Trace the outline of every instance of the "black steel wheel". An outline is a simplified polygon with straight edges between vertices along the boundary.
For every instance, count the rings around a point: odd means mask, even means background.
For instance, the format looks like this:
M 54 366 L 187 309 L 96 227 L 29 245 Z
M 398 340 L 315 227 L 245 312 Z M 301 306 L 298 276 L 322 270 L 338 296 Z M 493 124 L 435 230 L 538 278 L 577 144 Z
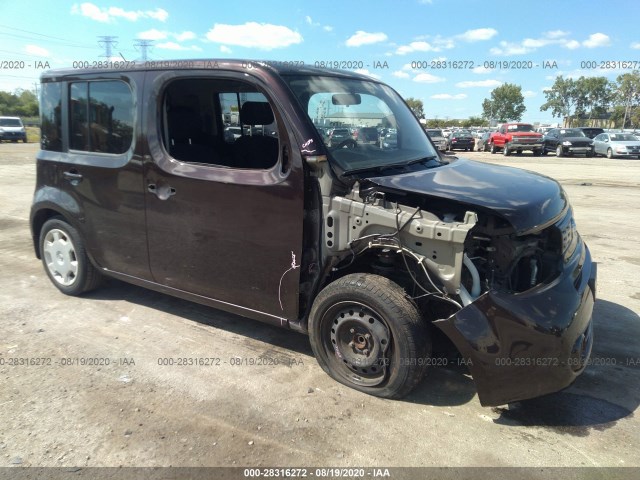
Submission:
M 40 234 L 40 252 L 45 270 L 51 281 L 60 291 L 68 295 L 78 295 L 96 288 L 101 280 L 101 275 L 88 258 L 83 241 L 76 229 L 65 221 L 62 217 L 55 217 L 45 221 Z
M 309 318 L 309 330 L 311 346 L 318 362 L 325 372 L 337 381 L 357 390 L 382 398 L 400 398 L 408 394 L 422 379 L 431 354 L 431 341 L 426 327 L 417 307 L 400 286 L 388 279 L 380 276 L 360 273 L 348 275 L 333 282 L 323 289 L 315 299 Z

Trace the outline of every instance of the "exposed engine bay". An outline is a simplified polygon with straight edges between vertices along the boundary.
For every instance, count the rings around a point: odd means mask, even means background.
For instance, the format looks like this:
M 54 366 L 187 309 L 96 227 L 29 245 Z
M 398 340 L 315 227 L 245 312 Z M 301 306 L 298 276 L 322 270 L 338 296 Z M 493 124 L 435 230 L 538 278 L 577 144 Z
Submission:
M 360 269 L 365 262 L 373 272 L 395 279 L 415 298 L 438 299 L 456 307 L 454 311 L 468 305 L 484 293 L 490 290 L 512 293 L 522 292 L 551 280 L 560 273 L 562 266 L 563 235 L 556 226 L 543 227 L 539 232 L 518 235 L 509 223 L 495 214 L 454 205 L 450 202 L 431 202 L 429 198 L 416 196 L 399 196 L 355 183 L 351 192 L 345 196 L 324 196 L 324 247 L 326 254 L 338 256 L 340 260 L 335 270 L 352 269 L 356 263 Z

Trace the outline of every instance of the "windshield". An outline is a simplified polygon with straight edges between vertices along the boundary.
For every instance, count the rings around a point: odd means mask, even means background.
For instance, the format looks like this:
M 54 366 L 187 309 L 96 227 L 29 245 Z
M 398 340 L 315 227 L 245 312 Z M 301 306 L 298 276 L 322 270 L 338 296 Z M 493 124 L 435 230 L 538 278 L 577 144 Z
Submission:
M 586 136 L 582 130 L 574 129 L 565 129 L 560 131 L 561 136 L 564 137 L 584 137 Z
M 510 132 L 535 132 L 535 131 L 532 125 L 528 124 L 518 124 L 514 125 L 508 125 L 506 129 Z
M 628 134 L 611 134 L 610 137 L 612 141 L 637 141 L 637 139 L 634 135 Z
M 283 76 L 316 127 L 330 126 L 334 128 L 332 137 L 322 139 L 328 150 L 330 162 L 338 165 L 345 173 L 363 170 L 374 169 L 382 170 L 386 166 L 394 166 L 438 157 L 421 125 L 397 93 L 387 86 L 371 81 L 324 76 L 297 76 Z M 384 135 L 394 134 L 392 149 Z M 349 133 L 335 138 L 337 131 Z
M 0 118 L 0 126 L 5 127 L 22 127 L 22 125 L 20 119 L 16 118 Z

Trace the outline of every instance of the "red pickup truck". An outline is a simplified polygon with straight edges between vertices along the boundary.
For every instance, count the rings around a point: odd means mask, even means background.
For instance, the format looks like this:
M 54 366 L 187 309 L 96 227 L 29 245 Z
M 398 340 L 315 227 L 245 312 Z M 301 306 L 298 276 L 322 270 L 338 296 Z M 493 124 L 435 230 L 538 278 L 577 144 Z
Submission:
M 500 148 L 506 157 L 512 152 L 522 153 L 523 150 L 531 150 L 534 155 L 541 155 L 543 144 L 543 136 L 535 131 L 534 127 L 530 124 L 520 123 L 504 123 L 497 132 L 493 133 L 489 139 L 488 143 L 491 153 L 495 154 Z

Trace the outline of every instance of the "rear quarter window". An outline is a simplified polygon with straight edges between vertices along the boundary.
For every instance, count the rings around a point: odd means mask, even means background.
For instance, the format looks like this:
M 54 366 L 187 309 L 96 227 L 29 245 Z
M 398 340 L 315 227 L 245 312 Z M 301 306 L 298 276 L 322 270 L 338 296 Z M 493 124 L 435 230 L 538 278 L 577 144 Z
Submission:
M 133 96 L 129 85 L 121 81 L 91 81 L 89 82 L 79 82 L 70 84 L 70 117 L 69 140 L 71 149 L 93 152 L 116 154 L 126 153 L 131 146 L 133 136 L 134 106 Z

